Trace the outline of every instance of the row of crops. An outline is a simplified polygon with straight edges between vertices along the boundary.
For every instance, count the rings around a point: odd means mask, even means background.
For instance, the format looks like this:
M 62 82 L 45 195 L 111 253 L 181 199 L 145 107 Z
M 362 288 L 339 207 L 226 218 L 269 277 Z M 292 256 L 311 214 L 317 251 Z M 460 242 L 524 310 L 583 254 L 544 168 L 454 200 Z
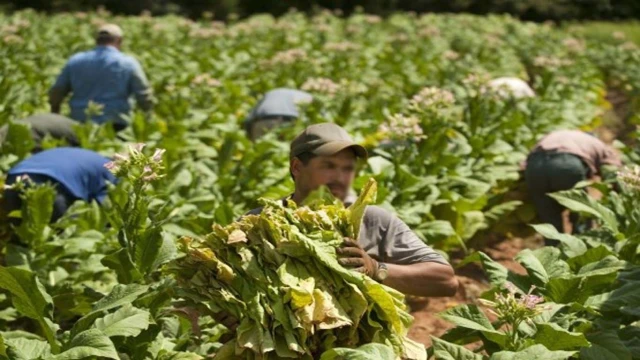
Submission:
M 538 137 L 556 128 L 594 129 L 600 126 L 610 106 L 605 96 L 612 89 L 628 98 L 633 110 L 640 90 L 640 49 L 616 33 L 606 42 L 582 38 L 546 25 L 519 22 L 508 17 L 397 14 L 385 19 L 360 13 L 345 19 L 326 12 L 309 17 L 294 12 L 277 19 L 260 15 L 236 23 L 196 22 L 177 17 L 113 17 L 103 12 L 48 16 L 27 11 L 0 17 L 0 124 L 47 110 L 47 91 L 69 55 L 93 47 L 93 29 L 106 21 L 119 23 L 125 31 L 124 50 L 140 59 L 158 98 L 152 115 L 133 114 L 130 128 L 116 135 L 112 129 L 85 124 L 77 129 L 82 147 L 108 155 L 130 151 L 133 161 L 119 168 L 123 181 L 111 190 L 106 206 L 78 203 L 56 224 L 48 224 L 53 190 L 38 186 L 25 191 L 22 226 L 16 232 L 26 246 L 3 245 L 0 288 L 0 356 L 12 359 L 197 359 L 217 353 L 227 341 L 227 329 L 210 315 L 194 316 L 184 285 L 177 286 L 176 267 L 188 246 L 184 237 L 197 240 L 259 205 L 258 198 L 277 199 L 293 190 L 288 168 L 288 143 L 305 125 L 329 120 L 340 124 L 372 152 L 354 184 L 359 192 L 371 177 L 378 183 L 377 204 L 396 212 L 423 240 L 446 254 L 462 248 L 471 254 L 462 263 L 479 262 L 494 286 L 486 295 L 485 305 L 466 305 L 449 310 L 442 316 L 459 326 L 438 340 L 428 352 L 441 359 L 512 359 L 531 358 L 632 359 L 640 354 L 640 331 L 637 290 L 640 216 L 634 204 L 639 195 L 630 184 L 613 193 L 608 185 L 599 185 L 605 196 L 600 203 L 575 190 L 558 196 L 565 205 L 595 219 L 601 226 L 579 237 L 560 234 L 541 224 L 535 230 L 561 241 L 561 247 L 525 250 L 517 257 L 529 276 L 514 274 L 466 245 L 491 230 L 508 231 L 506 224 L 522 224 L 535 220 L 530 206 L 507 196 L 519 177 L 518 166 Z M 304 108 L 299 121 L 251 143 L 242 130 L 243 119 L 263 93 L 278 86 L 309 90 L 316 100 Z M 4 173 L 34 147 L 26 127 L 12 122 L 0 152 L 0 169 Z M 515 99 L 487 91 L 487 80 L 503 75 L 528 79 L 537 95 L 533 98 Z M 243 353 L 241 358 L 280 358 L 274 351 L 263 356 L 265 336 Z M 382 358 L 385 349 L 365 346 L 359 353 Z M 631 148 L 622 148 L 628 163 L 638 162 L 638 154 Z M 147 165 L 159 176 L 152 180 L 141 175 Z M 45 148 L 62 145 L 46 138 Z M 358 356 L 335 352 L 324 357 Z M 147 145 L 128 150 L 133 142 Z M 635 173 L 624 178 L 633 185 Z M 492 309 L 490 318 L 480 309 Z M 367 341 L 386 342 L 377 336 Z

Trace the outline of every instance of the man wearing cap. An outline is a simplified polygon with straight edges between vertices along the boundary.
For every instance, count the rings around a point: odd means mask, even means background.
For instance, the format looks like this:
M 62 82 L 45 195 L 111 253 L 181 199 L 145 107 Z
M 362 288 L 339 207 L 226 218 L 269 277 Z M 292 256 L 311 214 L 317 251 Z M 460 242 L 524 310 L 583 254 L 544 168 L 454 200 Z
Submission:
M 536 209 L 538 216 L 543 223 L 550 223 L 560 232 L 570 233 L 577 219 L 570 217 L 571 225 L 563 219 L 564 208 L 547 194 L 573 188 L 578 182 L 599 177 L 606 179 L 615 177 L 616 171 L 621 164 L 621 159 L 616 150 L 610 147 L 594 136 L 577 130 L 561 130 L 552 132 L 541 139 L 529 155 L 525 164 L 525 178 L 530 196 Z M 547 245 L 556 245 L 557 241 L 546 239 Z
M 78 123 L 68 118 L 57 114 L 47 113 L 43 113 L 30 116 L 26 118 L 15 121 L 15 123 L 27 125 L 30 127 L 32 139 L 34 140 L 35 145 L 32 151 L 34 153 L 42 150 L 41 143 L 44 138 L 48 135 L 55 139 L 60 139 L 65 141 L 69 146 L 79 146 L 79 141 L 76 135 L 74 127 Z M 9 131 L 8 125 L 4 125 L 0 130 L 0 145 L 4 144 Z
M 400 219 L 383 208 L 376 206 L 367 206 L 358 238 L 354 240 L 346 238 L 343 247 L 339 250 L 340 262 L 343 266 L 353 268 L 393 288 L 406 294 L 421 296 L 452 296 L 457 292 L 458 284 L 452 268 L 443 257 L 428 246 Z M 356 174 L 356 158 L 367 158 L 367 152 L 365 148 L 355 143 L 344 129 L 332 123 L 323 123 L 309 126 L 291 143 L 290 162 L 290 171 L 295 183 L 295 190 L 290 199 L 299 204 L 314 190 L 325 184 L 334 196 L 349 206 L 355 199 L 348 193 Z M 248 214 L 258 214 L 262 209 L 255 209 Z
M 299 117 L 298 104 L 305 103 L 310 103 L 313 99 L 312 95 L 306 92 L 298 90 L 285 88 L 277 88 L 266 93 L 257 105 L 251 111 L 244 123 L 245 129 L 249 138 L 254 141 L 270 130 L 274 128 L 290 122 Z
M 52 113 L 59 113 L 61 104 L 68 93 L 72 93 L 70 101 L 71 116 L 74 120 L 83 122 L 89 120 L 99 124 L 112 122 L 116 132 L 129 126 L 124 117 L 130 113 L 131 108 L 130 97 L 134 96 L 139 107 L 147 112 L 152 109 L 153 101 L 149 84 L 140 64 L 136 59 L 120 52 L 123 34 L 119 26 L 112 24 L 102 25 L 96 37 L 97 46 L 92 50 L 75 54 L 67 63 L 49 92 L 49 100 Z M 102 114 L 94 115 L 88 120 L 86 111 L 90 101 L 103 106 Z

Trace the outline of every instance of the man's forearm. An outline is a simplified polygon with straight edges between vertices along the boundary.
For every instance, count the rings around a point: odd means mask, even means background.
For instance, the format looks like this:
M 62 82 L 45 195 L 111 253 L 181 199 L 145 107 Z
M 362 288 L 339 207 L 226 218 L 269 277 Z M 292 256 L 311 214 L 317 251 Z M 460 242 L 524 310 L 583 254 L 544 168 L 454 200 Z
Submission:
M 56 114 L 60 113 L 60 110 L 61 104 L 65 97 L 66 96 L 66 92 L 62 90 L 56 88 L 52 88 L 49 93 L 49 103 L 51 108 L 51 112 Z
M 51 102 L 50 105 L 51 113 L 58 114 L 60 113 L 60 105 L 59 103 L 55 104 Z
M 435 262 L 425 262 L 408 265 L 387 264 L 388 268 L 388 276 L 383 283 L 405 294 L 419 296 L 434 297 L 453 296 L 457 292 L 458 286 L 458 282 L 454 272 L 451 266 Z
M 147 90 L 141 92 L 137 94 L 136 95 L 136 102 L 139 108 L 143 110 L 144 111 L 148 112 L 152 110 L 154 103 L 154 97 L 153 97 L 151 89 L 147 89 Z

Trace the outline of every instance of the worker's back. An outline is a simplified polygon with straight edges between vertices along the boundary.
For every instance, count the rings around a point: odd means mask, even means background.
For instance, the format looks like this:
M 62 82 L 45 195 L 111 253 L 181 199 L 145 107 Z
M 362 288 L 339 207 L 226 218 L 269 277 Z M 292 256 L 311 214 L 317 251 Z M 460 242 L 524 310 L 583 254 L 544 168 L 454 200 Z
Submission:
M 63 185 L 66 189 L 77 198 L 89 201 L 94 199 L 100 202 L 106 197 L 107 182 L 115 183 L 117 178 L 103 166 L 110 160 L 93 151 L 77 148 L 56 148 L 41 152 L 22 161 L 8 171 L 9 178 L 25 174 L 34 174 L 47 176 Z
M 548 134 L 537 143 L 533 151 L 546 151 L 572 154 L 581 158 L 589 168 L 592 175 L 599 174 L 601 165 L 608 165 L 621 166 L 621 160 L 619 154 L 613 149 L 594 136 L 578 130 L 557 130 Z
M 119 118 L 120 114 L 125 114 L 129 112 L 131 107 L 130 100 L 131 89 L 130 85 L 134 68 L 139 66 L 135 60 L 129 56 L 122 53 L 114 47 L 106 46 L 99 46 L 92 50 L 74 55 L 69 61 L 64 71 L 67 70 L 73 94 L 70 101 L 71 115 L 73 119 L 82 121 L 86 120 L 85 110 L 90 101 L 104 105 L 102 116 L 93 116 L 93 121 L 99 123 Z

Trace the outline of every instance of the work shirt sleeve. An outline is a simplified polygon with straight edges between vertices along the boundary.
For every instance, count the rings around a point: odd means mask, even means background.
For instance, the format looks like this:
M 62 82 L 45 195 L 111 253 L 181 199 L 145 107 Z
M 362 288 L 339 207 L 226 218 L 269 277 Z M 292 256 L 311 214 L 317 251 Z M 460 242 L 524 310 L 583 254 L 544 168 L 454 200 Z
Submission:
M 444 264 L 449 264 L 442 256 L 432 248 L 424 243 L 404 222 L 395 215 L 385 209 L 375 206 L 368 206 L 364 217 L 359 236 L 358 241 L 368 253 L 380 261 L 394 264 L 405 265 L 424 262 L 436 262 Z
M 598 164 L 600 167 L 608 165 L 609 166 L 621 166 L 622 164 L 621 158 L 619 153 L 613 148 L 609 146 L 605 146 L 601 151 L 598 161 Z
M 70 66 L 68 62 L 64 67 L 53 85 L 49 91 L 49 101 L 52 106 L 59 106 L 62 102 L 68 93 L 72 91 L 71 83 L 70 70 Z
M 436 262 L 444 264 L 449 264 L 443 257 L 432 248 L 424 243 L 405 223 L 396 216 L 392 216 L 388 231 L 386 251 L 388 257 L 393 260 L 389 262 L 397 264 L 410 264 L 424 262 Z
M 130 91 L 134 96 L 136 100 L 138 106 L 145 111 L 149 111 L 152 109 L 154 100 L 153 99 L 152 90 L 150 86 L 147 78 L 139 62 L 132 58 L 131 67 L 132 65 L 132 73 L 130 85 Z

